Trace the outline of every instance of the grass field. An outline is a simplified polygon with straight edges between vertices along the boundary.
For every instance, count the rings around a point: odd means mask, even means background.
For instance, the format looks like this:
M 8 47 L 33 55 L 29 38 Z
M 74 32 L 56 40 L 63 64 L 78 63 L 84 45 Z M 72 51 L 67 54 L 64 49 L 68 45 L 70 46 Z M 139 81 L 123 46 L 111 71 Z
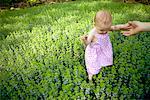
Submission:
M 84 60 L 84 48 L 79 37 L 93 28 L 93 17 L 98 10 L 105 9 L 111 11 L 113 18 L 113 24 L 127 23 L 129 20 L 150 21 L 150 6 L 139 4 L 128 4 L 105 1 L 106 2 L 98 1 L 83 1 L 79 1 L 56 4 L 52 4 L 29 8 L 11 11 L 4 11 L 0 12 L 0 83 L 0 96 L 1 100 L 6 100 L 13 99 L 11 100 L 24 99 L 28 100 L 45 99 L 60 99 L 58 100 L 67 99 L 101 99 L 99 100 L 108 99 L 117 100 L 128 99 L 144 99 L 149 98 L 150 88 L 149 84 L 150 80 L 150 32 L 145 32 L 129 37 L 123 36 L 120 31 L 110 32 L 110 37 L 113 45 L 114 57 L 114 66 L 103 68 L 99 74 L 95 76 L 92 82 L 89 82 L 87 76 Z

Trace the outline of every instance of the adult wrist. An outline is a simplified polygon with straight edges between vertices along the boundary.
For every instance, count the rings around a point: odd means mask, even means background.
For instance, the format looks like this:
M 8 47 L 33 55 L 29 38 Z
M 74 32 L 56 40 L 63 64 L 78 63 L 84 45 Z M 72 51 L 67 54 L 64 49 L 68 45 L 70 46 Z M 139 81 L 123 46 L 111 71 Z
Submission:
M 146 23 L 146 21 L 143 26 L 144 26 L 143 31 L 150 31 L 150 23 Z

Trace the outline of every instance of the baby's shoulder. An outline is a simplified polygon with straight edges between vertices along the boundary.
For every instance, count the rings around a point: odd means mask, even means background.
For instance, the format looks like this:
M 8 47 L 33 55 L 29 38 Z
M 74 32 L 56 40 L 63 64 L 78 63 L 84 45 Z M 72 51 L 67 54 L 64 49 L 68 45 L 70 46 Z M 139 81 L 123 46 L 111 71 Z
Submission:
M 96 33 L 96 29 L 94 28 L 90 30 L 92 31 L 89 32 L 89 34 L 95 35 Z

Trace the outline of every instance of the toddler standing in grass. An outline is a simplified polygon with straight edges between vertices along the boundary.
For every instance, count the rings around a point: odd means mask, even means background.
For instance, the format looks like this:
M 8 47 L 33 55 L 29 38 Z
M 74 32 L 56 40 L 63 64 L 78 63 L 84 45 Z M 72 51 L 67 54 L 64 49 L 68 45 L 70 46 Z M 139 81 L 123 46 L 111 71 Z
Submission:
M 127 25 L 120 25 L 112 26 L 112 19 L 111 14 L 107 11 L 100 11 L 96 13 L 94 20 L 94 28 L 89 32 L 88 36 L 86 35 L 82 36 L 81 39 L 86 46 L 85 55 L 85 59 L 86 67 L 88 74 L 88 79 L 91 80 L 92 80 L 93 75 L 98 74 L 102 67 L 107 66 L 109 66 L 113 64 L 113 56 L 112 45 L 109 36 L 108 31 L 111 30 L 117 30 L 125 28 L 129 25 L 125 24 Z

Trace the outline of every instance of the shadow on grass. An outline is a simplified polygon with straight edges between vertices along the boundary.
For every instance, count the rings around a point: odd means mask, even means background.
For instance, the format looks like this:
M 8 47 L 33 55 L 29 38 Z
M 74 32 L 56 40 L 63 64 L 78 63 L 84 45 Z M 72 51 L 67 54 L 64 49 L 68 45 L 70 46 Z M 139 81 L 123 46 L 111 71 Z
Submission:
M 147 21 L 150 17 L 148 14 L 149 12 L 150 14 L 150 7 L 145 7 L 139 4 L 130 4 L 111 2 L 91 1 L 76 1 L 78 2 L 60 3 L 61 4 L 47 5 L 30 8 L 23 9 L 16 11 L 10 11 L 2 12 L 0 15 L 0 25 L 2 26 L 0 29 L 0 40 L 2 40 L 4 39 L 13 32 L 18 31 L 27 30 L 32 31 L 32 28 L 37 26 L 38 28 L 38 25 L 47 25 L 52 24 L 60 18 L 63 17 L 68 17 L 69 14 L 79 16 L 80 19 L 81 18 L 86 15 L 89 16 L 93 15 L 94 11 L 96 13 L 98 10 L 105 9 L 110 11 L 114 17 L 115 17 L 113 22 L 116 24 L 122 23 L 126 23 L 131 20 L 136 20 Z M 79 18 L 76 22 L 81 22 Z M 140 16 L 139 14 L 140 12 Z M 147 12 L 147 16 L 146 14 Z
M 110 2 L 91 1 L 85 1 L 87 2 L 80 1 L 82 2 L 73 2 L 60 4 L 48 5 L 41 6 L 30 8 L 22 9 L 18 11 L 9 11 L 3 12 L 0 14 L 1 16 L 1 27 L 2 25 L 0 32 L 0 39 L 4 39 L 5 38 L 13 32 L 17 30 L 18 31 L 32 29 L 32 27 L 36 26 L 37 25 L 47 24 L 48 25 L 50 23 L 45 23 L 43 19 L 42 19 L 39 18 L 41 15 L 41 18 L 44 16 L 46 18 L 45 20 L 47 21 L 49 20 L 47 16 L 53 17 L 52 18 L 51 20 L 55 21 L 56 17 L 60 16 L 63 17 L 67 17 L 70 12 L 73 14 L 78 14 L 78 16 L 82 17 L 84 13 L 85 14 L 88 14 L 92 12 L 96 12 L 101 9 L 105 9 L 111 11 L 113 15 L 114 14 L 121 14 L 121 16 L 117 18 L 117 20 L 118 22 L 115 23 L 121 23 L 126 21 L 126 22 L 130 20 L 144 20 L 150 17 L 140 14 L 139 16 L 138 10 L 140 9 L 144 12 L 150 13 L 150 10 L 145 10 L 147 9 L 138 4 L 129 4 Z M 135 8 L 139 6 L 141 6 L 139 9 L 137 9 Z M 49 11 L 47 14 L 46 11 Z M 21 27 L 25 25 L 25 27 Z M 17 25 L 20 24 L 20 26 Z M 132 12 L 134 11 L 135 13 Z M 137 14 L 136 12 L 137 10 Z M 76 12 L 77 11 L 79 12 Z M 28 28 L 29 27 L 31 28 Z

